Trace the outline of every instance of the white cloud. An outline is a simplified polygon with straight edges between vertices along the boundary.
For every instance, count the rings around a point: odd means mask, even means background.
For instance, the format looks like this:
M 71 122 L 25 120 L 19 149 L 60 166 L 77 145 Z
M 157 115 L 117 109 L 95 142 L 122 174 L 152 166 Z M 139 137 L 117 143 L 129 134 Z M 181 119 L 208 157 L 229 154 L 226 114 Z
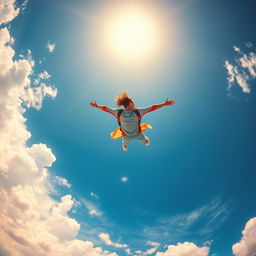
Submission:
M 191 242 L 186 242 L 182 243 L 178 243 L 177 245 L 169 245 L 168 248 L 165 252 L 158 252 L 157 251 L 156 256 L 197 256 L 208 256 L 209 252 L 209 248 L 205 246 L 203 247 L 199 247 L 193 243 Z
M 195 209 L 190 212 L 171 216 L 163 216 L 157 219 L 156 224 L 149 226 L 144 226 L 141 232 L 143 238 L 148 239 L 156 241 L 160 241 L 165 239 L 178 241 L 187 237 L 193 236 L 194 238 L 206 240 L 207 239 L 211 239 L 213 232 L 217 230 L 226 220 L 228 218 L 229 214 L 232 209 L 229 202 L 222 202 L 221 197 L 217 197 L 212 200 L 204 205 Z
M 132 253 L 130 248 L 126 248 L 125 250 L 126 254 L 131 255 L 131 253 Z
M 84 199 L 86 198 L 81 198 L 80 200 L 87 209 L 89 214 L 90 215 L 101 216 L 103 214 L 94 203 L 90 202 L 91 201 Z
M 67 214 L 71 209 L 74 203 L 72 199 L 71 195 L 66 195 L 61 198 L 61 202 L 60 202 L 55 206 L 51 209 L 51 213 L 50 215 L 44 223 L 47 229 L 50 233 L 55 235 L 61 241 L 71 240 L 75 239 L 76 236 L 80 228 L 80 224 L 74 219 L 70 218 Z
M 99 196 L 93 192 L 90 192 L 91 197 L 93 197 L 97 199 L 99 199 Z
M 28 61 L 31 67 L 34 67 L 35 65 L 35 61 L 33 59 L 32 55 L 32 51 L 29 49 L 27 49 L 27 54 L 19 54 L 19 57 L 24 59 Z M 14 40 L 12 37 L 10 44 L 12 45 L 14 44 Z
M 108 233 L 100 233 L 99 236 L 106 245 L 111 246 L 118 248 L 126 248 L 129 246 L 126 244 L 124 244 L 112 242 Z
M 150 255 L 156 252 L 156 251 L 160 245 L 160 243 L 152 241 L 149 241 L 146 243 L 152 247 L 143 252 L 141 250 L 140 253 L 142 255 Z
M 49 52 L 52 53 L 55 49 L 56 44 L 48 42 L 46 46 Z
M 10 22 L 11 21 L 18 15 L 19 11 L 19 10 L 15 5 L 16 0 L 0 0 L 0 25 L 6 23 Z
M 65 187 L 70 188 L 71 188 L 71 185 L 68 181 L 68 180 L 62 177 L 58 176 L 56 176 L 55 179 L 58 184 Z
M 53 185 L 48 169 L 57 160 L 52 151 L 47 145 L 40 143 L 29 146 L 27 142 L 31 135 L 26 126 L 26 120 L 24 116 L 27 107 L 41 108 L 44 97 L 49 96 L 56 97 L 57 92 L 55 88 L 39 82 L 37 87 L 31 86 L 31 76 L 34 64 L 31 51 L 28 52 L 29 58 L 25 57 L 14 60 L 15 52 L 12 46 L 14 41 L 7 28 L 1 28 L 0 33 L 0 148 L 0 203 L 1 207 L 0 216 L 0 254 L 9 255 L 30 256 L 34 255 L 43 256 L 53 256 L 57 255 L 68 256 L 117 256 L 117 254 L 106 251 L 99 247 L 95 247 L 92 242 L 76 239 L 80 229 L 80 225 L 77 220 L 68 215 L 76 203 L 75 199 L 70 195 L 66 195 L 56 200 L 51 195 Z M 14 5 L 15 1 L 6 1 L 0 0 L 0 22 L 5 23 L 12 20 L 18 13 Z M 173 246 L 169 246 L 166 252 L 157 252 L 158 256 L 168 256 L 172 249 L 175 253 L 186 248 L 194 249 L 198 256 L 208 254 L 199 254 L 207 251 L 207 247 L 200 248 L 192 243 L 184 243 Z M 199 210 L 177 219 L 181 226 L 181 220 L 186 220 L 185 226 L 188 226 L 208 211 Z M 128 245 L 111 241 L 108 233 L 102 233 L 101 238 L 107 244 L 117 248 L 123 248 L 127 254 L 131 253 Z M 219 217 L 223 212 L 218 205 L 210 211 L 212 220 L 220 221 Z M 102 214 L 93 204 L 86 202 L 89 213 L 95 215 Z M 151 254 L 159 244 L 151 241 L 147 245 L 153 246 L 144 253 Z M 59 182 L 69 187 L 67 180 L 59 176 Z M 41 79 L 48 77 L 45 72 Z M 123 177 L 123 182 L 128 181 L 127 177 Z M 210 221 L 212 225 L 216 223 Z
M 147 244 L 153 247 L 159 247 L 160 243 L 159 242 L 149 241 L 148 240 Z
M 144 255 L 149 255 L 154 253 L 155 251 L 156 253 L 157 248 L 153 247 L 146 250 L 146 251 L 141 254 Z
M 35 79 L 34 78 L 34 83 L 35 85 L 39 84 L 42 80 L 46 80 L 50 78 L 52 76 L 46 71 L 42 71 L 44 72 L 39 73 Z
M 37 109 L 38 111 L 42 106 L 43 98 L 46 96 L 50 96 L 51 98 L 55 98 L 57 94 L 57 90 L 56 88 L 51 86 L 47 86 L 45 83 L 41 83 L 41 86 L 37 87 L 27 87 L 22 96 L 24 106 L 25 104 L 27 108 L 32 107 L 33 107 Z
M 147 244 L 148 245 L 149 245 L 152 247 L 150 248 L 145 251 L 140 250 L 136 250 L 135 253 L 141 255 L 145 256 L 146 255 L 150 255 L 156 252 L 158 248 L 160 245 L 160 243 L 152 241 L 148 241 Z
M 32 145 L 32 147 L 28 148 L 27 151 L 32 158 L 36 160 L 35 161 L 36 165 L 40 168 L 47 167 L 51 167 L 52 163 L 56 161 L 56 159 L 52 152 L 50 148 L 49 148 L 44 144 L 41 143 L 37 144 Z
M 122 176 L 121 181 L 125 183 L 126 181 L 127 183 L 128 179 L 127 177 L 123 177 Z
M 210 247 L 212 245 L 213 241 L 214 240 L 208 240 L 204 242 L 203 245 L 206 246 Z
M 256 255 L 256 217 L 252 218 L 247 222 L 243 231 L 242 230 L 242 235 L 243 235 L 240 241 L 232 246 L 233 254 L 237 256 L 252 256 Z
M 236 83 L 241 87 L 244 93 L 250 93 L 251 90 L 250 85 L 250 81 L 256 78 L 256 54 L 255 52 L 243 53 L 238 47 L 234 46 L 234 50 L 242 57 L 235 57 L 235 65 L 226 60 L 224 63 L 224 67 L 226 68 L 228 76 L 227 78 L 228 82 L 228 89 L 230 90 L 232 86 Z M 247 47 L 250 48 L 252 47 L 252 44 L 246 44 Z
M 95 215 L 97 216 L 102 215 L 95 209 L 91 209 L 93 210 L 89 210 L 89 215 Z
M 32 66 L 30 67 L 34 67 L 35 63 L 35 61 L 34 61 L 32 56 L 32 52 L 29 48 L 27 51 L 27 55 L 23 57 L 29 62 L 29 64 Z
M 256 78 L 256 71 L 255 73 L 256 65 L 256 54 L 253 52 L 248 53 L 250 54 L 243 54 L 243 55 L 239 60 L 241 67 L 242 67 L 247 70 L 252 78 Z
M 0 216 L 0 253 L 4 255 L 35 256 L 54 256 L 58 255 L 67 256 L 116 256 L 117 254 L 108 252 L 99 247 L 94 247 L 93 242 L 80 240 L 76 238 L 80 228 L 80 224 L 75 219 L 70 217 L 69 213 L 75 202 L 71 195 L 63 196 L 60 200 L 51 198 L 53 186 L 48 168 L 57 160 L 48 145 L 40 143 L 28 146 L 27 142 L 31 135 L 26 126 L 24 114 L 27 109 L 23 106 L 40 108 L 45 95 L 56 96 L 56 90 L 44 84 L 39 84 L 36 88 L 41 93 L 34 93 L 30 77 L 33 72 L 33 63 L 25 58 L 14 60 L 15 52 L 11 45 L 13 41 L 7 28 L 0 29 L 0 142 L 0 203 L 1 207 Z M 18 11 L 15 12 L 14 1 L 6 1 L 0 0 L 0 22 L 4 23 L 10 21 L 16 16 Z M 28 93 L 33 99 L 28 98 Z
M 234 45 L 234 49 L 236 52 L 240 52 L 240 48 L 235 46 Z
M 52 76 L 46 71 L 43 72 L 38 75 L 39 78 L 45 80 L 50 78 Z
M 241 87 L 244 93 L 249 93 L 250 91 L 249 85 L 248 83 L 249 77 L 243 72 L 238 70 L 238 67 L 231 64 L 227 61 L 226 60 L 224 66 L 226 67 L 228 74 L 228 79 L 227 77 L 228 83 L 228 88 L 230 89 L 235 82 Z

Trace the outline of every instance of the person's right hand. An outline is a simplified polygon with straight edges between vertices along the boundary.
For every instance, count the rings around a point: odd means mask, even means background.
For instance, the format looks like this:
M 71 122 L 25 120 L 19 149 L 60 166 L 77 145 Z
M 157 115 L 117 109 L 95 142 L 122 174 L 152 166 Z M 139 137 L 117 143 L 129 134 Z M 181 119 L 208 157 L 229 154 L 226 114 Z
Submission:
M 88 103 L 93 107 L 98 107 L 98 103 L 97 105 L 96 101 Z
M 165 106 L 167 106 L 173 105 L 177 102 L 174 100 L 168 100 L 168 98 L 167 98 L 164 103 Z

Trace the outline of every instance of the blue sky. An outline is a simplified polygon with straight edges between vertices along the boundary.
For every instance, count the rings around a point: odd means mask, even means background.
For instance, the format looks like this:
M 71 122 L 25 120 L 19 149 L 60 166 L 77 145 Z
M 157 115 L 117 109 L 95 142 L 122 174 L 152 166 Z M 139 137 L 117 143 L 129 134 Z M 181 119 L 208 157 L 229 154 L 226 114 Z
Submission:
M 69 216 L 77 220 L 81 225 L 78 235 L 79 239 L 92 241 L 96 245 L 116 252 L 120 255 L 127 255 L 126 248 L 105 244 L 99 233 L 108 233 L 114 243 L 127 244 L 134 255 L 152 247 L 148 241 L 158 242 L 156 251 L 163 252 L 167 250 L 165 246 L 189 241 L 200 247 L 210 246 L 209 255 L 232 255 L 232 245 L 241 239 L 241 232 L 248 220 L 256 216 L 255 196 L 256 192 L 255 157 L 256 130 L 255 115 L 256 100 L 255 95 L 255 77 L 239 64 L 239 59 L 255 51 L 256 37 L 255 32 L 255 1 L 148 1 L 140 1 L 140 6 L 154 10 L 162 18 L 163 34 L 161 39 L 167 43 L 160 54 L 149 62 L 126 63 L 123 59 L 113 60 L 102 54 L 98 47 L 105 42 L 98 42 L 98 22 L 102 22 L 104 10 L 114 6 L 115 1 L 57 1 L 28 1 L 26 8 L 10 23 L 10 33 L 16 39 L 13 47 L 17 59 L 19 54 L 26 55 L 29 48 L 35 64 L 31 78 L 46 70 L 52 76 L 45 81 L 58 89 L 56 99 L 46 98 L 41 109 L 28 108 L 25 114 L 27 128 L 33 136 L 27 142 L 29 146 L 43 142 L 50 148 L 57 159 L 49 170 L 52 175 L 65 178 L 71 186 L 56 186 L 56 191 L 51 194 L 54 199 L 71 193 L 76 203 Z M 109 133 L 117 127 L 116 120 L 110 115 L 89 107 L 88 102 L 94 100 L 101 104 L 114 107 L 114 97 L 126 89 L 140 107 L 162 102 L 168 97 L 176 100 L 176 105 L 158 110 L 145 116 L 144 121 L 152 125 L 153 129 L 145 133 L 151 138 L 150 148 L 132 141 L 127 152 L 122 151 L 120 140 L 111 140 Z M 244 92 L 237 79 L 234 83 L 229 79 L 226 62 L 239 68 L 251 92 Z M 53 53 L 47 50 L 47 43 L 56 44 Z M 122 181 L 121 177 L 127 177 L 127 181 Z M 236 80 L 239 74 L 233 73 Z

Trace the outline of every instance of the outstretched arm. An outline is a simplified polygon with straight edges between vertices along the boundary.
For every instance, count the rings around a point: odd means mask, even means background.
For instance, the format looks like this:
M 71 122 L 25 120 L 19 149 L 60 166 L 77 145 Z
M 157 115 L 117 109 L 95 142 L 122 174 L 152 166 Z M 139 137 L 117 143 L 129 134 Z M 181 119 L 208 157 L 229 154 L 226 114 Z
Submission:
M 146 111 L 141 114 L 142 115 L 144 115 L 148 113 L 156 110 L 164 106 L 170 106 L 175 104 L 176 103 L 175 100 L 168 100 L 168 98 L 167 98 L 164 103 L 151 105 Z
M 99 105 L 96 103 L 96 101 L 88 103 L 91 104 L 89 105 L 95 108 L 97 108 L 101 110 L 109 113 L 115 116 L 115 118 L 118 111 L 118 109 L 113 109 L 107 106 Z
M 164 103 L 158 104 L 153 105 L 155 109 L 155 110 L 160 108 L 164 106 L 168 106 L 173 105 L 175 104 L 175 100 L 168 100 L 168 98 L 167 98 Z
M 97 108 L 103 110 L 103 106 L 98 105 L 96 102 L 96 101 L 88 103 L 91 104 L 89 105 L 95 108 Z

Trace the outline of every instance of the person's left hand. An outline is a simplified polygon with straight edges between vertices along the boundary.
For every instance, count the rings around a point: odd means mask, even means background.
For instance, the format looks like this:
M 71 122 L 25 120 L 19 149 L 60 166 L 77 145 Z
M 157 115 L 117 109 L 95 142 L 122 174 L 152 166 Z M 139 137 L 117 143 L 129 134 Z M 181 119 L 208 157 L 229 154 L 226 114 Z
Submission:
M 93 107 L 98 107 L 98 103 L 97 105 L 96 101 L 88 103 Z
M 164 103 L 164 105 L 168 106 L 173 105 L 177 102 L 174 100 L 168 100 L 168 98 L 167 98 Z

